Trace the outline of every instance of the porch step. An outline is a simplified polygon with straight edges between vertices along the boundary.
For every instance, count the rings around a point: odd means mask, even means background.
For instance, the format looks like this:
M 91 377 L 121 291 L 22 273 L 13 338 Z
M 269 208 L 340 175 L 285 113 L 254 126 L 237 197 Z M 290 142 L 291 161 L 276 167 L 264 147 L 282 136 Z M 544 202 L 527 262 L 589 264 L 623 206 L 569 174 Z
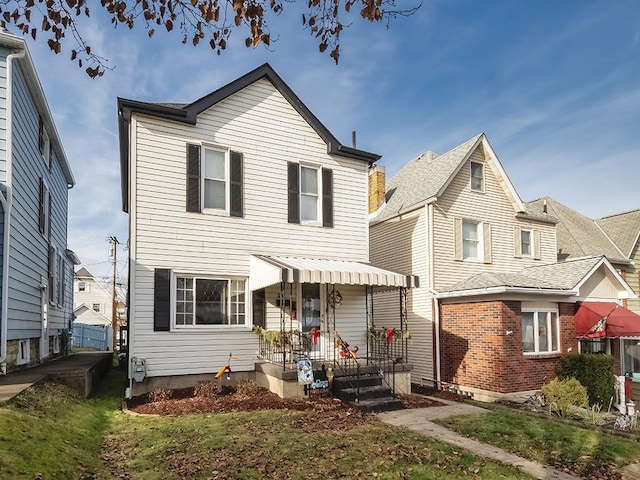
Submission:
M 393 398 L 392 392 L 390 388 L 382 385 L 374 385 L 372 386 L 361 386 L 358 391 L 357 387 L 344 388 L 339 390 L 338 394 L 340 399 L 345 402 L 355 401 L 359 394 L 360 401 L 372 399 L 385 398 Z
M 348 402 L 349 405 L 362 411 L 369 412 L 376 412 L 385 411 L 398 410 L 403 408 L 402 402 L 396 398 L 390 397 L 384 397 L 382 398 L 377 398 L 362 400 L 359 402 Z
M 382 379 L 379 374 L 361 374 L 359 378 L 359 384 L 361 388 L 364 387 L 377 386 L 382 385 Z M 333 379 L 334 388 L 339 391 L 340 390 L 347 389 L 353 387 L 353 382 L 356 382 L 355 377 L 337 376 Z

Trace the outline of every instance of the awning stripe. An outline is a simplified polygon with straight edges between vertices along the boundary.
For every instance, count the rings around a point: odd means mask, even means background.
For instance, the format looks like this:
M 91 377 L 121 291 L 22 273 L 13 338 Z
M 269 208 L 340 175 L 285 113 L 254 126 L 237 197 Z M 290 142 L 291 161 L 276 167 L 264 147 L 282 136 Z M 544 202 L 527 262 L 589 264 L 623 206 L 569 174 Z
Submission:
M 411 288 L 418 285 L 418 277 L 410 275 L 405 275 L 386 270 L 365 263 L 347 261 L 285 257 L 274 257 L 259 255 L 252 255 L 250 263 L 250 290 L 255 290 L 284 281 L 288 283 L 316 283 L 354 285 L 366 285 L 384 287 L 406 287 Z

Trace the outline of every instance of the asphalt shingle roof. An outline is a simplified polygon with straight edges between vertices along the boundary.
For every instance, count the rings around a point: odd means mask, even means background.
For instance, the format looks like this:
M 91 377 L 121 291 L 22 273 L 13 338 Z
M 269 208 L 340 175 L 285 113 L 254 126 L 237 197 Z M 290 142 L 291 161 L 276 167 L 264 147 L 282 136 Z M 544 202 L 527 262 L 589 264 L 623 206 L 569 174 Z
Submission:
M 380 210 L 373 223 L 378 223 L 419 206 L 431 198 L 439 194 L 441 190 L 447 183 L 451 177 L 476 146 L 482 135 L 480 134 L 442 155 L 438 155 L 430 151 L 425 152 L 408 163 L 387 182 L 386 191 L 386 203 Z
M 546 201 L 548 214 L 559 221 L 556 228 L 556 234 L 559 260 L 575 257 L 598 256 L 605 255 L 612 263 L 629 263 L 625 254 L 613 242 L 595 221 L 548 197 L 546 197 L 527 203 L 527 210 L 542 212 L 544 203 Z
M 640 209 L 631 211 L 601 218 L 595 221 L 624 254 L 630 257 L 637 241 L 640 235 Z
M 602 257 L 589 257 L 585 258 L 573 259 L 558 263 L 529 267 L 518 272 L 506 273 L 482 273 L 463 280 L 442 291 L 443 292 L 452 292 L 502 287 L 559 290 L 571 290 L 600 262 Z

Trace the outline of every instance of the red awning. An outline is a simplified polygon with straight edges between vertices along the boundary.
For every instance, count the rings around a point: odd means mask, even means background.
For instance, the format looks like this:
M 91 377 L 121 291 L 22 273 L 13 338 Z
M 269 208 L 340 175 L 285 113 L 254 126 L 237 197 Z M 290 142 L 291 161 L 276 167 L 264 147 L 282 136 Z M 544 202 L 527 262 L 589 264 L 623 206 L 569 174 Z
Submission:
M 637 314 L 613 302 L 582 302 L 575 316 L 575 327 L 577 336 L 589 338 L 640 337 L 640 315 Z

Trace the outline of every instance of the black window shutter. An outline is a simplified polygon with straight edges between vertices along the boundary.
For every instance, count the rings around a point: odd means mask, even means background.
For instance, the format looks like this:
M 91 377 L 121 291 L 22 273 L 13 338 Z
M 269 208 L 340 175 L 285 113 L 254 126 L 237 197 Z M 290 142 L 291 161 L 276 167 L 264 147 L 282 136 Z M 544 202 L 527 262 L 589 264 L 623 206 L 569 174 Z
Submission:
M 155 269 L 154 274 L 154 331 L 170 331 L 170 269 Z
M 230 156 L 230 215 L 236 217 L 243 217 L 243 153 L 231 151 Z
M 300 212 L 299 197 L 300 193 L 299 178 L 299 164 L 292 162 L 288 162 L 288 223 L 300 223 Z
M 50 192 L 49 191 L 48 198 L 49 202 L 48 203 L 48 209 L 47 228 L 47 232 L 48 238 L 50 241 L 52 232 L 51 233 L 52 227 L 52 196 Z
M 42 178 L 40 178 L 39 189 L 39 230 L 42 235 L 45 231 L 45 213 L 44 206 L 45 190 L 44 183 Z
M 187 144 L 187 169 L 186 202 L 186 211 L 191 212 L 201 212 L 201 197 L 200 188 L 201 184 L 200 175 L 201 170 L 200 163 L 200 145 Z
M 324 168 L 322 170 L 322 207 L 323 227 L 333 227 L 333 179 L 332 170 Z
M 44 140 L 44 128 L 43 121 L 41 116 L 39 116 L 39 121 L 38 140 L 38 144 L 39 150 L 41 154 L 44 154 L 45 149 Z

